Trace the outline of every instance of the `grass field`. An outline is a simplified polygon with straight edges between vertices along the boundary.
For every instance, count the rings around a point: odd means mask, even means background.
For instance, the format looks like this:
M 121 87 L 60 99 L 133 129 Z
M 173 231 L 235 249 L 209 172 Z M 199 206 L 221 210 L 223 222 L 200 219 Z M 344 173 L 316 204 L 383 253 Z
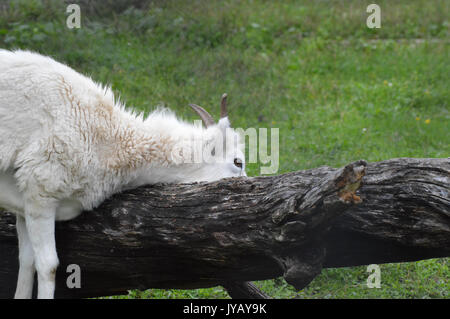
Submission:
M 358 159 L 376 161 L 398 157 L 450 157 L 449 112 L 450 89 L 449 26 L 450 1 L 443 0 L 375 1 L 381 8 L 381 29 L 369 29 L 366 25 L 366 6 L 374 1 L 156 1 L 142 9 L 110 7 L 107 1 L 93 1 L 94 8 L 81 5 L 82 25 L 80 29 L 67 29 L 65 22 L 68 15 L 61 1 L 16 0 L 13 4 L 0 6 L 0 47 L 31 49 L 50 55 L 100 82 L 108 83 L 128 106 L 146 112 L 163 105 L 175 110 L 180 116 L 191 120 L 196 118 L 187 105 L 194 102 L 218 113 L 219 96 L 224 92 L 229 94 L 230 116 L 234 127 L 275 127 L 280 129 L 280 173 L 326 165 L 337 167 Z M 324 270 L 304 291 L 297 292 L 281 279 L 257 282 L 264 291 L 277 298 L 449 298 L 449 258 L 410 263 L 381 265 L 381 289 L 368 289 L 365 284 L 368 274 L 365 267 Z M 126 298 L 226 298 L 226 293 L 219 287 L 187 291 L 167 290 L 132 291 Z M 259 175 L 259 164 L 249 164 L 248 175 Z M 134 0 L 135 5 L 145 2 Z

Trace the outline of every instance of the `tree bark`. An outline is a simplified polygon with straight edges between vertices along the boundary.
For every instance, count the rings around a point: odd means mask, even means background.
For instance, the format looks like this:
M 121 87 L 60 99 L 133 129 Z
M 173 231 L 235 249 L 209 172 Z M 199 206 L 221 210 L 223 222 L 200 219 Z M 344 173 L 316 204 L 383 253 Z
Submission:
M 338 267 L 362 265 L 377 263 L 405 262 L 433 258 L 450 256 L 450 158 L 434 159 L 422 159 L 400 158 L 374 163 L 370 163 L 366 170 L 366 175 L 358 192 L 363 200 L 361 204 L 352 207 L 336 219 L 326 237 L 327 257 L 323 267 Z
M 60 263 L 57 275 L 56 297 L 91 297 L 125 293 L 130 289 L 165 288 L 196 288 L 223 285 L 233 297 L 266 298 L 249 282 L 282 276 L 297 289 L 302 289 L 325 267 L 336 267 L 388 262 L 398 262 L 437 257 L 450 256 L 449 159 L 396 159 L 369 164 L 359 161 L 340 169 L 325 167 L 268 177 L 233 178 L 210 183 L 147 186 L 115 195 L 93 211 L 86 212 L 74 220 L 56 223 L 56 240 Z M 0 297 L 9 298 L 13 296 L 18 267 L 14 216 L 3 215 L 0 220 Z M 65 283 L 69 275 L 66 271 L 69 264 L 78 264 L 81 270 L 81 288 L 69 289 Z

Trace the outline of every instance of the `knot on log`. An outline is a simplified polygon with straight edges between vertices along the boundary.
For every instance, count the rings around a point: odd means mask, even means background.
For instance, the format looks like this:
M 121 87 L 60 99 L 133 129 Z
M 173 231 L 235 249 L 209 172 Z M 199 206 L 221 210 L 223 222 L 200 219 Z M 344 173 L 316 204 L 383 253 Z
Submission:
M 320 274 L 326 254 L 325 246 L 316 241 L 311 241 L 310 245 L 298 249 L 289 255 L 277 259 L 283 270 L 283 276 L 287 283 L 293 286 L 296 290 L 300 290 L 306 287 L 316 276 Z
M 325 267 L 350 266 L 375 263 L 408 261 L 450 255 L 450 206 L 449 193 L 450 159 L 407 159 L 403 158 L 368 164 L 364 161 L 357 161 L 339 169 L 324 167 L 269 177 L 231 178 L 212 183 L 147 186 L 117 194 L 92 211 L 85 212 L 74 220 L 56 223 L 56 240 L 60 264 L 56 277 L 56 297 L 93 297 L 127 293 L 131 289 L 163 288 L 190 289 L 223 285 L 237 296 L 265 297 L 248 281 L 269 279 L 282 276 L 297 289 L 302 289 Z M 0 222 L 0 299 L 13 297 L 18 269 L 15 218 L 3 212 Z M 78 264 L 81 270 L 81 289 L 66 288 L 67 266 L 71 264 Z
M 365 169 L 368 163 L 363 160 L 359 160 L 340 169 L 334 169 L 327 167 L 322 168 L 327 172 L 324 174 L 313 175 L 313 181 L 311 181 L 311 188 L 289 194 L 293 195 L 289 198 L 283 197 L 279 198 L 280 204 L 272 214 L 272 220 L 274 224 L 280 224 L 286 222 L 287 219 L 299 215 L 304 218 L 308 217 L 312 214 L 319 215 L 330 215 L 329 211 L 326 212 L 321 209 L 325 204 L 329 207 L 339 205 L 336 201 L 337 200 L 345 204 L 361 203 L 361 198 L 355 194 L 356 190 L 360 187 L 362 179 L 365 174 Z M 300 223 L 293 226 L 299 229 L 303 228 Z M 318 220 L 322 221 L 319 216 L 315 216 Z M 285 225 L 290 229 L 293 225 Z M 342 208 L 338 210 L 342 212 Z
M 355 194 L 356 190 L 360 187 L 362 178 L 365 174 L 365 169 L 367 165 L 367 161 L 361 160 L 354 163 L 350 164 L 345 167 L 341 176 L 337 180 L 337 187 L 341 189 L 338 194 L 341 200 L 347 203 L 358 203 L 362 202 L 361 198 Z

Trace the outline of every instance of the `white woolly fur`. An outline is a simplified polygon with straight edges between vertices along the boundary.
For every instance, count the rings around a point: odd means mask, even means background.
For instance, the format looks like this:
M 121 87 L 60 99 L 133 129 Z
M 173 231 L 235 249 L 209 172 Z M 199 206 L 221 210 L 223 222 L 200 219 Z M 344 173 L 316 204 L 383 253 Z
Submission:
M 129 111 L 115 98 L 111 89 L 98 84 L 89 78 L 50 58 L 33 52 L 0 50 L 0 206 L 17 214 L 17 229 L 19 241 L 19 275 L 15 298 L 31 298 L 34 273 L 38 273 L 38 298 L 54 298 L 55 273 L 58 262 L 54 237 L 54 221 L 74 218 L 83 210 L 93 209 L 109 196 L 125 189 L 158 182 L 177 183 L 200 181 L 212 181 L 226 177 L 245 176 L 244 158 L 239 137 L 230 127 L 229 118 L 223 118 L 215 125 L 205 128 L 180 120 L 168 109 L 159 109 L 150 114 L 147 118 Z M 222 143 L 221 137 L 226 136 L 238 141 L 236 147 L 226 148 L 222 157 L 217 156 L 208 161 L 192 162 L 193 154 Z M 234 165 L 237 157 L 243 163 L 242 167 Z

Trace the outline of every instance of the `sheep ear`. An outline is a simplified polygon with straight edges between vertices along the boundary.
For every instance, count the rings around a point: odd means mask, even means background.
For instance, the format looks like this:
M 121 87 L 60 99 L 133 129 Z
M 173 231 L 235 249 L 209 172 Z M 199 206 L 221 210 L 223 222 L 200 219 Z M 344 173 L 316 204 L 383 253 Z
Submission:
M 223 117 L 225 118 L 221 118 L 217 124 L 219 128 L 223 131 L 227 130 L 226 129 L 231 127 L 230 121 L 229 121 L 228 117 Z

